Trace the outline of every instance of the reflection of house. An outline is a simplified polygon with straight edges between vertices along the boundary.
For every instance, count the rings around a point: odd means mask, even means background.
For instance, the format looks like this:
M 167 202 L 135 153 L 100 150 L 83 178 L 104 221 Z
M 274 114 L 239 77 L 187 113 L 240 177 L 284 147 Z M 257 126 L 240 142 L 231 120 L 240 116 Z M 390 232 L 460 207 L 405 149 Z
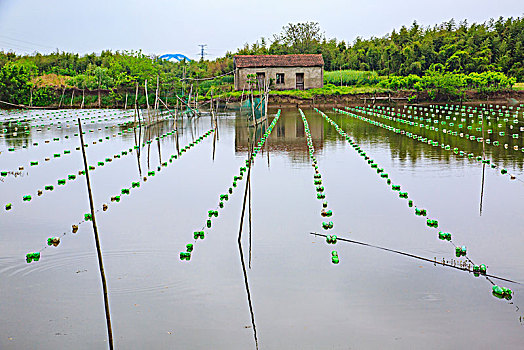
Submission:
M 271 83 L 271 89 L 276 90 L 304 89 L 319 88 L 323 87 L 323 70 L 324 62 L 321 54 L 299 54 L 295 55 L 236 55 L 234 58 L 235 73 L 234 78 L 235 90 L 243 90 L 249 88 L 247 74 L 256 74 L 257 80 L 262 82 L 268 78 Z
M 305 135 L 304 125 L 300 116 L 295 109 L 291 114 L 284 110 L 280 119 L 273 130 L 268 140 L 267 144 L 270 152 L 280 152 L 291 153 L 293 158 L 297 152 L 302 155 L 307 155 L 308 148 Z M 247 152 L 248 148 L 248 134 L 252 130 L 246 126 L 246 122 L 241 118 L 236 118 L 235 124 L 235 152 Z M 309 126 L 315 149 L 322 149 L 324 141 L 323 119 L 319 117 L 308 118 Z M 257 129 L 257 139 L 265 130 L 265 125 L 261 124 Z M 269 122 L 271 122 L 273 113 L 269 112 Z

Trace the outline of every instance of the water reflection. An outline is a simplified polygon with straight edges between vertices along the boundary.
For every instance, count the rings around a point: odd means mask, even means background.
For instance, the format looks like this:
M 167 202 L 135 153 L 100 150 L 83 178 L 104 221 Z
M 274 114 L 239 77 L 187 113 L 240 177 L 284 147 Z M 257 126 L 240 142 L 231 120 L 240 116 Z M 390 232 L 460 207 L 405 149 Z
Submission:
M 295 109 L 286 112 L 286 117 L 279 120 L 272 133 L 269 138 L 270 142 L 265 146 L 266 151 L 272 151 L 276 153 L 285 153 L 294 160 L 302 161 L 307 153 L 307 146 L 304 142 L 304 127 L 298 111 Z M 246 122 L 241 118 L 235 118 L 235 151 L 238 153 L 247 152 L 249 145 L 249 132 L 245 126 Z M 324 124 L 321 118 L 312 118 L 310 124 L 310 128 L 315 148 L 321 150 L 324 143 Z M 262 124 L 257 127 L 256 136 L 258 139 L 265 131 L 268 125 Z M 277 111 L 269 111 L 270 115 Z
M 353 137 L 357 143 L 366 144 L 385 144 L 389 146 L 392 159 L 397 159 L 403 164 L 415 165 L 420 160 L 424 158 L 431 158 L 449 163 L 458 159 L 452 152 L 446 151 L 438 147 L 432 147 L 415 140 L 356 119 L 351 117 L 328 111 L 323 111 L 341 127 Z M 398 127 L 426 138 L 450 145 L 452 149 L 456 147 L 477 154 L 482 154 L 483 146 L 481 142 L 472 141 L 439 132 L 407 126 L 403 124 Z M 486 147 L 486 156 L 505 167 L 511 166 L 521 171 L 524 169 L 524 158 L 521 151 L 515 151 L 511 148 L 515 145 L 521 145 L 522 139 L 508 139 L 508 149 L 501 147 Z M 336 130 L 326 126 L 325 133 L 326 140 L 334 140 L 337 136 Z M 364 115 L 368 118 L 382 122 L 388 125 L 397 125 L 383 119 Z
M 249 166 L 247 175 L 245 191 L 243 201 L 242 213 L 241 214 L 239 231 L 237 243 L 242 267 L 247 298 L 249 307 L 255 345 L 256 349 L 258 349 L 258 341 L 255 320 L 251 297 L 248 280 L 248 277 L 244 260 L 244 256 L 242 246 L 242 235 L 247 198 L 249 197 L 249 202 L 251 199 L 250 191 L 251 173 L 252 166 Z M 248 133 L 250 141 L 249 144 L 249 154 L 248 159 L 250 159 L 252 154 L 257 134 L 256 130 L 253 130 Z M 249 264 L 251 269 L 251 203 L 249 203 Z

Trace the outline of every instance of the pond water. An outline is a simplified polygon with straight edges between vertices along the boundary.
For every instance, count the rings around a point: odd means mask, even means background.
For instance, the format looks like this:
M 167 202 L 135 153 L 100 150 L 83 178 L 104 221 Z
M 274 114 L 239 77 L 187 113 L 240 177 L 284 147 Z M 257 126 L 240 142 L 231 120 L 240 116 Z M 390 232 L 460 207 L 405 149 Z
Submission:
M 0 349 L 103 349 L 108 345 L 101 283 L 91 221 L 83 222 L 89 207 L 85 177 L 77 172 L 84 168 L 75 118 L 83 117 L 88 163 L 96 167 L 90 174 L 108 289 L 115 348 L 259 349 L 464 348 L 521 348 L 524 340 L 524 286 L 524 227 L 523 114 L 517 107 L 489 106 L 491 119 L 478 124 L 481 107 L 457 112 L 448 106 L 392 109 L 346 109 L 354 116 L 320 108 L 410 197 L 403 200 L 319 112 L 304 108 L 331 217 L 322 218 L 306 136 L 307 132 L 298 109 L 283 109 L 263 148 L 257 153 L 253 166 L 232 187 L 233 179 L 245 164 L 254 134 L 258 143 L 268 124 L 254 131 L 236 111 L 218 113 L 218 128 L 174 160 L 176 152 L 213 128 L 212 118 L 205 112 L 201 118 L 178 120 L 176 127 L 170 117 L 151 128 L 133 128 L 125 123 L 133 120 L 132 112 L 113 110 L 1 112 L 0 171 L 8 172 L 0 177 L 0 296 Z M 467 257 L 456 257 L 454 245 L 437 237 L 439 231 L 452 233 L 453 244 L 467 246 Z M 486 264 L 489 277 L 454 268 L 468 263 Z M 438 220 L 438 230 L 427 226 L 425 217 L 415 215 L 407 200 L 427 210 L 427 218 Z M 493 284 L 513 290 L 512 299 L 498 298 L 492 294 Z M 332 245 L 312 231 L 348 239 Z M 179 259 L 189 242 L 195 245 L 189 261 Z M 41 251 L 40 261 L 26 262 L 26 253 Z M 208 211 L 217 209 L 219 214 L 207 229 Z M 233 192 L 219 209 L 220 198 L 231 186 Z M 47 246 L 48 237 L 61 237 L 59 246 Z M 205 239 L 194 240 L 194 233 L 204 227 Z M 489 165 L 475 159 L 484 149 Z M 341 262 L 332 264 L 332 250 L 336 250 Z M 323 230 L 322 222 L 333 221 L 333 229 Z M 403 130 L 396 132 L 373 124 L 379 123 Z M 238 244 L 240 221 L 244 210 L 242 234 Z M 72 233 L 72 224 L 78 224 L 78 232 Z M 270 109 L 272 121 L 278 111 Z M 110 201 L 120 194 L 120 201 Z

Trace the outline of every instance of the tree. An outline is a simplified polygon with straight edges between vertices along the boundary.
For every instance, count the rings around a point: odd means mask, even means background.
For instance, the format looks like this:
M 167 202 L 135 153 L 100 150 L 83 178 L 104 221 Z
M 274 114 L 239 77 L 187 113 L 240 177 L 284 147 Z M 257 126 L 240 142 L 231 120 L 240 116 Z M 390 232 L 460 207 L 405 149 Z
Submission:
M 296 24 L 290 23 L 282 28 L 282 32 L 274 36 L 274 40 L 288 47 L 292 53 L 301 54 L 316 53 L 320 53 L 320 45 L 324 38 L 324 34 L 322 33 L 318 22 L 305 22 Z
M 37 74 L 37 67 L 33 63 L 7 62 L 0 70 L 0 100 L 16 104 L 29 104 L 31 90 L 33 85 L 32 78 Z

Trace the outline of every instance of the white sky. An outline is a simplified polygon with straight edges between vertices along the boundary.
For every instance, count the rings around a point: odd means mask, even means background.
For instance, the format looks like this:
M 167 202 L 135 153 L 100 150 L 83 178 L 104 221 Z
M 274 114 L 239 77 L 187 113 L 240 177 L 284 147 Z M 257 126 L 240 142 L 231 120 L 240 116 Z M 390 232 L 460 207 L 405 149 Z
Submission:
M 141 50 L 148 54 L 181 53 L 193 58 L 199 58 L 200 51 L 199 44 L 207 44 L 207 58 L 212 59 L 224 55 L 226 51 L 233 51 L 247 43 L 253 43 L 261 37 L 271 37 L 289 22 L 316 21 L 328 37 L 353 42 L 356 37 L 382 36 L 403 25 L 410 26 L 414 19 L 424 26 L 437 24 L 453 18 L 458 22 L 466 18 L 469 23 L 486 21 L 490 18 L 524 16 L 524 0 L 441 0 L 437 1 L 405 0 L 398 1 L 384 0 L 367 1 L 341 0 L 242 0 L 151 0 L 147 1 L 129 0 L 83 0 L 0 0 L 0 49 L 11 50 L 20 53 L 62 51 L 83 53 L 98 52 L 105 49 L 118 50 Z

